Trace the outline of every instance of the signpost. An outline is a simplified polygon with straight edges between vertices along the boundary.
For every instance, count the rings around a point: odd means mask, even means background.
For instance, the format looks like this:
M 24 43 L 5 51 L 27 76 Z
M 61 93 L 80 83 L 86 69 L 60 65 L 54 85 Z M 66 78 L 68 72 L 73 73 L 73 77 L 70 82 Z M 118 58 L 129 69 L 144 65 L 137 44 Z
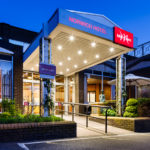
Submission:
M 48 79 L 51 85 L 51 79 L 55 79 L 54 78 L 56 74 L 56 66 L 52 64 L 51 63 L 51 40 L 48 38 L 43 37 L 40 42 L 40 53 L 39 58 L 40 62 L 39 63 L 39 72 L 41 80 L 40 81 L 40 90 L 41 88 L 42 92 L 40 92 L 40 115 L 41 113 L 41 105 L 43 102 L 44 110 L 44 116 L 48 116 L 49 114 L 49 110 L 47 106 L 46 107 L 47 103 L 47 98 L 48 96 L 51 100 L 51 86 L 50 88 L 47 84 Z M 47 88 L 49 87 L 50 89 Z M 48 103 L 49 105 L 49 102 Z

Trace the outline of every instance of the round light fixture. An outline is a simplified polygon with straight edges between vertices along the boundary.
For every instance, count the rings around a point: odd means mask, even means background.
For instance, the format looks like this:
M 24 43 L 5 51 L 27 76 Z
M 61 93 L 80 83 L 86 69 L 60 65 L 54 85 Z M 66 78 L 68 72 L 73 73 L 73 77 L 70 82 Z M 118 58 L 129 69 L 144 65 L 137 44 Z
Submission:
M 61 62 L 59 62 L 59 65 L 62 66 L 64 64 Z
M 69 68 L 67 68 L 66 71 L 69 72 Z
M 96 47 L 96 43 L 94 42 L 92 42 L 91 45 L 92 47 Z
M 75 41 L 73 40 L 75 39 L 73 35 L 71 35 L 70 37 L 69 35 L 69 40 L 71 41 Z
M 85 65 L 87 62 L 87 60 L 82 61 L 84 62 Z
M 70 61 L 71 59 L 71 57 L 67 57 L 67 60 Z
M 96 53 L 95 58 L 98 59 L 99 57 L 98 53 L 97 55 Z
M 82 54 L 82 50 L 78 50 L 78 54 L 81 55 Z
M 74 64 L 74 68 L 77 68 L 79 66 L 75 65 Z
M 58 45 L 57 48 L 60 52 L 62 50 L 62 46 L 60 45 Z
M 111 51 L 109 52 L 113 52 L 114 50 L 114 48 L 112 46 L 109 50 Z

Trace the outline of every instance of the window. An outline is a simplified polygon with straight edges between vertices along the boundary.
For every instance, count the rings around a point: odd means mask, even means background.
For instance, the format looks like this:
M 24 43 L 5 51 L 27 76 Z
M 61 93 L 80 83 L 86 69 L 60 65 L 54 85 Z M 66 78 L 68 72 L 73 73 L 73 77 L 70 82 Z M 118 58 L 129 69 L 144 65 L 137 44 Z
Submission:
M 95 103 L 96 99 L 96 92 L 95 91 L 93 92 L 94 91 L 89 91 L 88 94 L 88 102 L 91 103 Z
M 10 61 L 0 60 L 0 102 L 3 98 L 7 98 L 11 99 L 12 97 L 12 62 Z

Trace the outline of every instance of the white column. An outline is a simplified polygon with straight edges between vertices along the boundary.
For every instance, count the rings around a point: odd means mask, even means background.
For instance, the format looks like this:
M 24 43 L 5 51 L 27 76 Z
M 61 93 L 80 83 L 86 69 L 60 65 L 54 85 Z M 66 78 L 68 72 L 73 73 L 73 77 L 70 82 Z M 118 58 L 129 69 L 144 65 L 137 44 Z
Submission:
M 69 88 L 68 77 L 64 77 L 64 102 L 68 103 L 69 101 Z M 69 110 L 68 107 L 69 105 L 66 104 L 64 105 L 65 109 L 65 114 L 67 115 Z
M 87 75 L 84 75 L 84 103 L 88 103 L 87 96 Z
M 125 103 L 126 87 L 125 77 L 126 73 L 126 60 L 123 56 L 119 56 L 116 60 L 116 107 L 117 115 L 121 116 L 122 115 L 123 115 L 124 108 L 125 104 L 123 103 Z

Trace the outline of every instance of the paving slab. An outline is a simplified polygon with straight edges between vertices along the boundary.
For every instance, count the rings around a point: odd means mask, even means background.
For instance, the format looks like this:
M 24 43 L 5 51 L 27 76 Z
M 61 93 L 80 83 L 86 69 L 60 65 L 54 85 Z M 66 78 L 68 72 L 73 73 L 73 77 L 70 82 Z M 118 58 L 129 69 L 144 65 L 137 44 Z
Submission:
M 86 120 L 85 116 L 76 116 L 75 115 L 74 120 L 77 124 L 77 137 L 85 137 L 89 136 L 87 137 L 96 136 L 105 135 L 105 124 L 99 123 L 89 120 L 88 121 L 88 126 L 86 129 Z M 131 131 L 115 127 L 108 125 L 108 131 L 107 135 L 116 135 L 131 134 L 135 132 Z M 64 115 L 63 118 L 68 121 L 71 121 L 72 120 L 72 116 L 70 115 Z

